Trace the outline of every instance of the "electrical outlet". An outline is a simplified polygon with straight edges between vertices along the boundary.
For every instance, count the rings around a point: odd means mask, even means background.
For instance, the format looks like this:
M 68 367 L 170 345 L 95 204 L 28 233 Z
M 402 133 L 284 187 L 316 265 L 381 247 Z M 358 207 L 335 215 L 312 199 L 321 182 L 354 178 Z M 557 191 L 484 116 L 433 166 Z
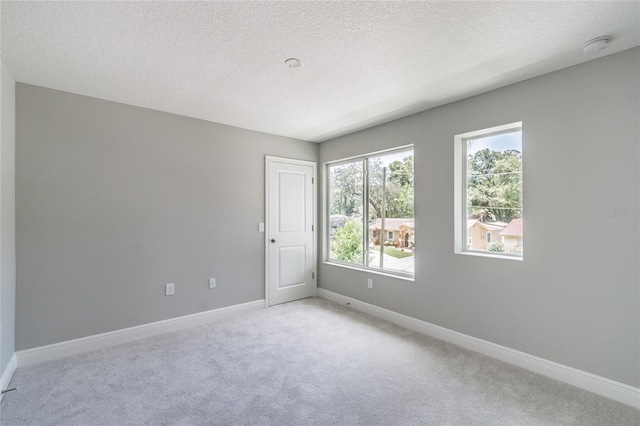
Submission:
M 209 281 L 209 288 L 211 289 L 216 288 L 216 278 L 210 278 Z
M 167 296 L 174 295 L 174 283 L 167 283 L 165 286 L 165 295 Z
M 368 286 L 369 289 L 373 289 L 373 279 L 369 278 L 367 282 Z

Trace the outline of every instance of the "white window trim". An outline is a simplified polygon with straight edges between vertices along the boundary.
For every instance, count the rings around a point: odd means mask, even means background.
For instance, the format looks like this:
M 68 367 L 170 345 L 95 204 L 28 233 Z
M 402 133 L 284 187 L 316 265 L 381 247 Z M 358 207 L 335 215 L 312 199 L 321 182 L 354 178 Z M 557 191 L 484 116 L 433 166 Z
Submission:
M 390 277 L 397 278 L 409 281 L 415 281 L 415 271 L 413 274 L 400 271 L 386 269 L 382 269 L 370 266 L 346 262 L 330 258 L 329 217 L 329 205 L 327 196 L 329 188 L 329 167 L 337 165 L 349 163 L 380 155 L 384 155 L 397 151 L 412 149 L 415 162 L 415 144 L 410 144 L 384 150 L 372 152 L 367 154 L 349 157 L 323 163 L 323 179 L 322 198 L 324 206 L 322 214 L 323 216 L 323 264 L 347 268 Z M 368 256 L 369 249 L 368 232 L 368 224 L 363 223 L 364 251 L 364 256 Z M 364 190 L 368 192 L 368 179 L 364 179 Z M 414 255 L 414 269 L 416 260 Z
M 522 130 L 523 124 L 521 121 L 465 133 L 454 136 L 454 229 L 454 253 L 466 255 L 522 261 L 524 256 L 501 253 L 488 252 L 468 249 L 467 244 L 468 241 L 467 232 L 466 198 L 467 164 L 466 145 L 465 140 L 472 138 L 481 136 L 485 137 L 510 132 L 517 130 Z

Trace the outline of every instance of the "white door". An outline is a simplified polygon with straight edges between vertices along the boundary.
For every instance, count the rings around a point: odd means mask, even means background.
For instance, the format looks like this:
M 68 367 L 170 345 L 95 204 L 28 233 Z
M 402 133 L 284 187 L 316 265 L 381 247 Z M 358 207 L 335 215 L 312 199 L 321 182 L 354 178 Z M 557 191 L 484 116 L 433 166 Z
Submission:
M 266 163 L 266 251 L 266 297 L 268 306 L 314 296 L 316 291 L 315 278 L 315 179 L 316 165 L 312 162 L 266 156 Z

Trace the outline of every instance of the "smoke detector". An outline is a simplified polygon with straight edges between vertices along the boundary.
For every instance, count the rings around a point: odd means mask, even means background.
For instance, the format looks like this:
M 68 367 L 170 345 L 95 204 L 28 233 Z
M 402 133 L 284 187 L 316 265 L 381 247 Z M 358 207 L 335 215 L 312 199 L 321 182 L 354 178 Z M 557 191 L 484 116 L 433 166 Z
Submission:
M 607 36 L 603 36 L 590 40 L 583 44 L 583 53 L 588 54 L 597 52 L 606 49 L 609 45 L 612 37 Z

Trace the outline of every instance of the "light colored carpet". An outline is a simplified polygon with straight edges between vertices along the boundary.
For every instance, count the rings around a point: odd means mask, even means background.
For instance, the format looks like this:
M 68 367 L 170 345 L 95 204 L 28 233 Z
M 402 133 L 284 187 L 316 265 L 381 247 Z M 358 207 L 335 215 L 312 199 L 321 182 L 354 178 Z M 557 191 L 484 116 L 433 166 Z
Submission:
M 640 425 L 640 412 L 632 408 L 507 364 L 407 330 L 322 299 L 306 299 L 231 319 L 39 365 L 18 369 L 11 384 L 20 389 L 6 394 L 1 407 L 0 422 L 2 426 L 21 425 L 234 424 L 255 425 Z

